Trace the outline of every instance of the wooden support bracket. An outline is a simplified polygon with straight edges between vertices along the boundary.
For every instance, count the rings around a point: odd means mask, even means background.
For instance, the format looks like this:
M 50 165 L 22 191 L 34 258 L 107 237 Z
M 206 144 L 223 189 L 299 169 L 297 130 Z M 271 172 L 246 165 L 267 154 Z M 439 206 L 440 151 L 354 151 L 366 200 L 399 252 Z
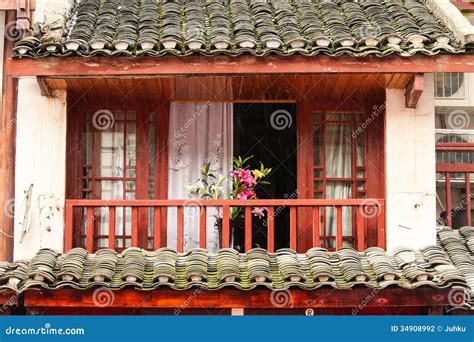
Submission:
M 49 86 L 45 77 L 43 76 L 37 76 L 37 82 L 40 88 L 42 96 L 51 97 L 49 98 L 54 97 L 54 90 L 52 90 Z
M 405 99 L 406 97 L 406 107 L 409 108 L 416 108 L 416 107 L 424 89 L 424 75 L 422 74 L 415 74 L 408 84 L 406 88 Z
M 31 24 L 32 13 L 36 7 L 36 0 L 0 0 L 0 11 L 16 11 L 16 29 L 21 33 L 21 37 L 29 36 L 32 32 L 32 22 Z

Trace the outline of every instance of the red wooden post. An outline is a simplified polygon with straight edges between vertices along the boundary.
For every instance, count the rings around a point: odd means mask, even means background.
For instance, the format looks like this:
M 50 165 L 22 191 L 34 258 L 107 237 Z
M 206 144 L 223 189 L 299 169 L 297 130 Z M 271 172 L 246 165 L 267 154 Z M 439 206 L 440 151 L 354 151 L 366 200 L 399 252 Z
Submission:
M 252 247 L 252 208 L 250 207 L 245 207 L 245 252 L 249 251 Z
M 356 249 L 359 251 L 363 251 L 365 247 L 365 219 L 363 213 L 364 213 L 364 209 L 361 205 L 356 212 L 356 235 L 357 239 L 356 244 Z M 377 234 L 381 234 L 379 230 Z M 380 216 L 383 213 L 379 213 Z
M 268 214 L 267 223 L 268 227 L 267 237 L 268 241 L 267 244 L 267 248 L 268 252 L 273 253 L 275 248 L 274 245 L 275 245 L 274 228 L 274 207 L 269 207 L 268 210 Z
M 178 253 L 182 253 L 184 250 L 184 209 L 182 206 L 178 206 L 177 209 L 177 249 Z
M 10 75 L 14 68 L 7 62 L 11 59 L 12 49 L 14 45 L 13 41 L 5 36 L 4 38 L 5 45 L 3 57 L 4 62 L 3 77 L 3 88 L 2 95 L 3 99 L 2 106 L 2 114 L 0 124 L 0 170 L 2 177 L 0 177 L 0 208 L 5 208 L 9 203 L 8 201 L 14 198 L 15 192 L 15 152 L 16 124 L 18 89 L 18 79 Z M 12 237 L 14 234 L 14 221 L 12 215 L 6 215 L 4 212 L 0 217 L 0 226 L 4 233 L 0 235 L 0 260 L 9 261 L 13 260 L 13 248 L 14 242 Z M 16 17 L 14 12 L 6 12 L 6 23 L 16 21 Z
M 447 225 L 451 227 L 452 227 L 452 219 L 451 212 L 452 208 L 451 201 L 451 176 L 449 172 L 446 172 L 445 182 L 446 188 L 446 209 Z
M 132 227 L 131 246 L 134 247 L 138 247 L 138 236 L 139 232 L 138 227 L 138 207 L 134 207 L 136 206 L 132 207 Z
M 115 249 L 116 245 L 115 228 L 116 230 L 116 207 L 113 206 L 109 206 L 109 248 L 114 249 Z
M 466 205 L 466 220 L 467 220 L 466 224 L 467 226 L 471 226 L 471 219 L 472 221 L 471 214 L 471 199 L 470 180 L 470 173 L 466 172 L 465 175 L 465 181 Z
M 379 204 L 379 208 L 378 206 L 379 211 L 377 219 L 378 233 L 377 237 L 378 241 L 378 246 L 384 249 L 386 249 L 386 237 L 385 216 L 385 208 L 384 204 Z
M 86 214 L 86 248 L 90 253 L 94 252 L 94 216 L 93 207 L 87 207 Z
M 150 121 L 150 111 L 143 105 L 137 105 L 136 110 L 137 125 L 136 130 L 136 142 L 137 146 L 136 161 L 136 199 L 149 199 L 149 165 L 150 157 L 149 152 L 150 141 L 149 137 Z M 148 214 L 149 212 L 147 207 L 140 207 L 138 210 L 137 222 L 138 220 L 138 237 L 137 246 L 144 249 L 148 249 L 149 244 L 148 235 Z
M 336 206 L 336 248 L 338 249 L 342 248 L 343 244 L 343 240 L 342 217 L 342 206 L 338 206 L 337 208 Z
M 320 222 L 319 207 L 313 207 L 312 210 L 312 221 L 313 233 L 312 235 L 313 239 L 312 243 L 312 247 L 319 247 L 320 245 Z
M 313 103 L 308 100 L 302 100 L 297 103 L 297 137 L 298 141 L 297 146 L 297 195 L 298 199 L 310 199 L 314 198 L 314 179 L 315 175 L 314 168 L 314 129 L 313 114 L 314 112 Z M 312 218 L 311 207 L 306 208 L 300 208 L 298 211 L 297 224 L 298 222 L 297 249 L 300 252 L 306 252 L 311 246 L 311 230 L 310 225 Z
M 160 240 L 161 242 L 160 246 L 163 247 L 167 245 L 167 223 L 168 207 L 161 207 L 160 210 L 160 216 L 161 214 L 160 220 L 161 230 L 160 234 L 161 234 Z
M 223 212 L 222 233 L 222 248 L 229 248 L 230 244 L 230 208 L 228 205 L 224 205 L 223 208 Z
M 295 206 L 291 206 L 290 209 L 290 249 L 295 250 L 296 252 L 297 246 L 297 240 L 296 236 L 297 232 L 297 222 L 296 218 L 297 214 L 297 207 Z
M 205 206 L 201 206 L 200 209 L 200 234 L 199 239 L 200 243 L 200 247 L 205 249 L 207 246 L 207 207 Z
M 65 228 L 64 247 L 64 251 L 66 252 L 73 248 L 73 216 L 73 212 L 74 208 L 71 204 L 66 204 L 65 209 Z
M 154 207 L 154 248 L 155 250 L 160 248 L 163 246 L 163 242 L 161 238 L 161 212 L 162 208 L 160 207 Z

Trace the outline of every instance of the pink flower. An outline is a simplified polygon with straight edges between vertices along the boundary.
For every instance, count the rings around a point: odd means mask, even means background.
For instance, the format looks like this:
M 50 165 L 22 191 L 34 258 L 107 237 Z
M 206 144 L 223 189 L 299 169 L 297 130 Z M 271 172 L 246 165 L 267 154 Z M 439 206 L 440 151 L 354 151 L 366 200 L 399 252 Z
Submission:
M 239 193 L 241 194 L 237 194 L 237 198 L 240 200 L 247 200 L 248 198 L 246 194 L 244 193 Z
M 247 188 L 242 192 L 236 195 L 239 200 L 245 200 L 253 198 L 257 195 L 255 193 L 252 189 Z
M 252 212 L 254 215 L 255 216 L 261 219 L 264 218 L 265 214 L 265 212 L 269 209 L 266 207 L 256 207 L 258 208 L 254 208 Z
M 240 177 L 243 183 L 248 186 L 253 186 L 251 185 L 255 184 L 255 180 L 251 173 L 251 171 L 247 170 L 241 170 L 240 173 Z
M 235 170 L 234 170 L 230 172 L 231 177 L 236 178 L 239 176 L 239 171 Z

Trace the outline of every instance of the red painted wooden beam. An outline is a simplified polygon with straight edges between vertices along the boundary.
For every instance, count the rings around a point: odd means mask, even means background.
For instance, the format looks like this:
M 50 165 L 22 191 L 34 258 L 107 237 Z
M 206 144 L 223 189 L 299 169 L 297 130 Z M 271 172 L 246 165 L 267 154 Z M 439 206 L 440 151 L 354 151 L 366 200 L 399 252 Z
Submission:
M 31 59 L 27 58 L 17 59 L 8 58 L 6 64 L 9 74 L 14 77 L 25 76 L 74 77 L 115 77 L 189 75 L 227 75 L 284 74 L 339 73 L 423 73 L 446 72 L 474 72 L 474 56 L 468 55 L 448 55 L 401 57 L 397 56 L 356 58 L 348 56 L 331 57 L 327 56 L 308 57 L 297 55 L 293 56 L 269 56 L 265 57 L 243 56 L 236 57 L 222 56 L 207 57 L 201 56 L 178 57 L 172 56 L 159 58 L 143 57 L 138 58 L 118 57 L 93 57 L 89 58 L 77 57 L 58 58 L 54 57 Z
M 424 89 L 424 75 L 422 74 L 416 74 L 408 84 L 406 88 L 405 99 L 406 97 L 406 107 L 409 108 L 416 108 L 416 107 Z
M 438 142 L 437 144 L 436 142 L 436 150 L 440 152 L 453 151 L 474 151 L 474 143 L 442 143 Z
M 214 291 L 207 291 L 197 288 L 184 291 L 178 291 L 166 288 L 148 292 L 130 289 L 114 291 L 101 288 L 86 290 L 64 289 L 55 290 L 37 289 L 27 290 L 24 294 L 24 306 L 29 307 L 40 307 L 44 308 L 59 307 L 97 307 L 105 304 L 109 308 L 178 308 L 185 304 L 187 308 L 273 308 L 277 309 L 294 308 L 348 308 L 357 307 L 363 303 L 365 307 L 416 307 L 449 306 L 449 295 L 450 289 L 420 288 L 411 290 L 400 288 L 388 288 L 381 290 L 376 290 L 368 288 L 355 288 L 347 290 L 338 290 L 331 288 L 322 288 L 310 291 L 299 289 L 292 289 L 288 291 L 283 291 L 279 294 L 267 289 L 258 289 L 246 291 L 231 288 Z M 101 294 L 97 291 L 103 291 L 102 295 L 108 299 L 107 303 L 97 302 Z M 277 294 L 279 299 L 275 300 Z
M 0 291 L 0 313 L 4 308 L 12 306 L 17 306 L 18 304 L 18 295 L 15 291 L 7 290 L 2 290 L 4 291 Z
M 436 166 L 436 172 L 446 172 L 459 173 L 470 172 L 474 172 L 474 165 L 472 164 L 451 164 L 437 163 Z

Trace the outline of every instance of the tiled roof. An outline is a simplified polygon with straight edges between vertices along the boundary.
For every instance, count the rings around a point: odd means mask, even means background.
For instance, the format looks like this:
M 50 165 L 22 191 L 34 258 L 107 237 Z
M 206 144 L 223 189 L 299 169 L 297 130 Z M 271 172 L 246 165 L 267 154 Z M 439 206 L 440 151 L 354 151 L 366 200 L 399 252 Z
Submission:
M 162 287 L 169 287 L 176 290 L 184 290 L 195 287 L 211 290 L 217 290 L 229 287 L 245 290 L 251 290 L 258 286 L 263 286 L 273 290 L 279 290 L 294 287 L 310 290 L 325 286 L 340 289 L 348 289 L 356 285 L 379 289 L 391 286 L 413 289 L 423 286 L 428 286 L 441 288 L 459 286 L 467 288 L 466 277 L 453 265 L 445 251 L 440 246 L 432 246 L 420 251 L 414 251 L 410 249 L 399 249 L 391 256 L 379 248 L 370 248 L 361 253 L 349 248 L 343 248 L 336 252 L 329 252 L 321 248 L 314 248 L 303 254 L 297 254 L 287 248 L 271 254 L 262 249 L 254 249 L 243 255 L 232 249 L 224 249 L 213 255 L 202 249 L 195 249 L 183 255 L 169 249 L 161 249 L 154 252 L 148 252 L 135 248 L 130 248 L 119 254 L 111 250 L 102 250 L 92 255 L 81 249 L 74 249 L 63 255 L 49 249 L 42 249 L 32 260 L 0 264 L 0 290 L 8 289 L 20 292 L 32 287 L 40 287 L 51 289 L 70 287 L 78 289 L 87 289 L 98 286 L 104 286 L 116 290 L 126 287 L 136 288 L 140 290 L 153 290 Z
M 336 0 L 332 1 L 286 0 L 251 1 L 247 0 L 197 0 L 193 1 L 137 0 L 82 0 L 75 3 L 64 25 L 51 26 L 41 35 L 25 39 L 17 43 L 14 50 L 14 57 L 70 56 L 74 55 L 87 56 L 103 55 L 150 56 L 202 54 L 206 55 L 225 54 L 232 55 L 251 54 L 261 56 L 270 54 L 289 55 L 296 53 L 311 56 L 322 54 L 335 56 L 347 54 L 359 57 L 370 55 L 384 56 L 392 54 L 410 56 L 418 53 L 432 55 L 442 52 L 458 53 L 463 51 L 464 47 L 447 27 L 441 18 L 436 17 L 426 0 L 390 0 L 368 1 Z
M 469 308 L 474 309 L 474 227 L 463 227 L 456 231 L 447 227 L 441 229 L 438 231 L 437 242 L 446 252 L 448 254 L 454 265 L 464 276 L 469 287 L 471 289 L 466 298 Z

